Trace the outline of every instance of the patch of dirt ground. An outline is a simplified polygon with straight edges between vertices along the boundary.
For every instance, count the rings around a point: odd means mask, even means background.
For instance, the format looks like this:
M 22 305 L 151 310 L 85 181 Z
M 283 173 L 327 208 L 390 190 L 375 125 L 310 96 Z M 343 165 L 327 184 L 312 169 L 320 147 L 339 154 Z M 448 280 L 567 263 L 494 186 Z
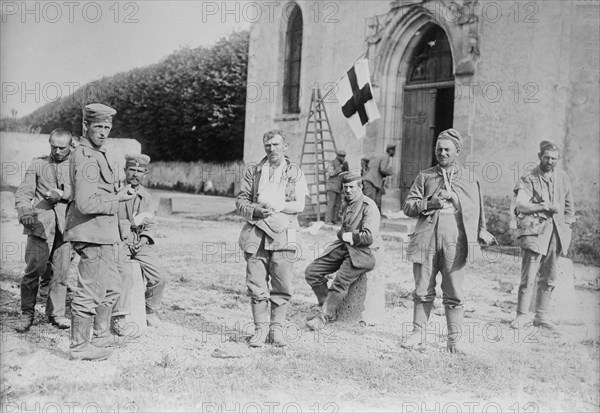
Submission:
M 178 215 L 159 219 L 158 253 L 169 275 L 162 312 L 163 326 L 149 329 L 140 337 L 131 339 L 126 348 L 117 349 L 109 360 L 98 362 L 68 360 L 69 332 L 57 330 L 45 321 L 43 304 L 38 305 L 34 327 L 25 334 L 16 333 L 13 327 L 19 313 L 19 280 L 24 267 L 23 255 L 25 238 L 14 221 L 2 223 L 2 262 L 0 290 L 2 404 L 6 411 L 41 410 L 54 408 L 95 411 L 194 411 L 213 412 L 236 411 L 293 411 L 330 412 L 353 411 L 519 411 L 597 411 L 599 407 L 599 268 L 576 265 L 570 295 L 557 296 L 553 314 L 559 324 L 559 333 L 535 329 L 511 330 L 508 323 L 514 317 L 520 264 L 518 257 L 497 254 L 467 267 L 465 282 L 467 355 L 455 355 L 444 352 L 446 323 L 439 298 L 430 325 L 429 343 L 410 351 L 397 347 L 402 333 L 412 322 L 412 265 L 403 259 L 400 241 L 385 240 L 385 255 L 379 266 L 386 283 L 386 315 L 378 325 L 363 327 L 353 323 L 335 323 L 319 333 L 308 331 L 303 324 L 315 312 L 315 299 L 303 276 L 304 269 L 336 234 L 323 228 L 315 234 L 301 233 L 303 248 L 296 258 L 295 291 L 285 328 L 288 347 L 251 349 L 245 343 L 253 328 L 249 300 L 245 293 L 245 263 L 236 241 L 242 224 L 236 219 L 202 219 Z M 74 267 L 68 284 L 75 285 Z

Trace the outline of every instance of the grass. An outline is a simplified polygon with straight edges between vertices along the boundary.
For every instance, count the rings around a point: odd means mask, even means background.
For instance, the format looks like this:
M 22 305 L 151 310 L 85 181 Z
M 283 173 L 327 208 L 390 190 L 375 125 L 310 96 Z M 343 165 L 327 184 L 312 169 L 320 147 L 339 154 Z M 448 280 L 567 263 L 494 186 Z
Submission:
M 2 388 L 8 401 L 34 403 L 63 402 L 95 403 L 108 410 L 117 403 L 122 411 L 129 402 L 142 411 L 194 411 L 255 410 L 254 403 L 268 412 L 268 403 L 298 403 L 304 411 L 318 403 L 321 411 L 346 411 L 352 407 L 364 411 L 379 409 L 398 410 L 411 403 L 448 403 L 452 401 L 480 403 L 495 401 L 506 411 L 517 402 L 522 407 L 530 401 L 544 411 L 596 411 L 599 403 L 599 354 L 597 292 L 584 288 L 576 290 L 581 313 L 588 316 L 573 324 L 561 323 L 562 335 L 540 331 L 518 336 L 507 326 L 514 313 L 515 294 L 505 294 L 495 287 L 499 279 L 517 282 L 519 264 L 512 256 L 503 256 L 493 262 L 477 262 L 468 267 L 466 277 L 467 321 L 475 323 L 475 333 L 467 345 L 470 355 L 451 355 L 430 344 L 419 351 L 400 350 L 397 346 L 403 324 L 410 321 L 412 313 L 412 275 L 410 263 L 402 262 L 396 241 L 385 241 L 384 261 L 379 264 L 386 278 L 386 319 L 376 326 L 364 328 L 354 324 L 338 323 L 322 333 L 309 332 L 303 326 L 315 303 L 313 294 L 303 278 L 303 268 L 313 259 L 313 250 L 304 249 L 293 282 L 295 291 L 286 325 L 291 333 L 297 333 L 286 348 L 249 349 L 243 338 L 252 330 L 250 308 L 244 285 L 245 261 L 235 248 L 240 226 L 238 222 L 161 217 L 159 253 L 170 273 L 162 313 L 164 328 L 150 331 L 103 363 L 67 361 L 68 331 L 57 331 L 43 321 L 40 313 L 31 332 L 21 335 L 13 332 L 11 326 L 18 313 L 18 279 L 24 263 L 10 256 L 1 269 L 0 315 L 3 331 L 2 362 Z M 584 286 L 598 278 L 598 269 L 580 268 L 576 284 Z M 313 236 L 303 234 L 305 247 L 329 240 L 334 233 L 323 232 Z M 229 253 L 202 254 L 202 241 L 224 246 Z M 445 326 L 443 315 L 432 315 L 431 326 Z M 215 349 L 238 358 L 213 358 Z M 483 329 L 489 325 L 495 326 L 485 336 Z M 509 309 L 505 312 L 493 304 L 500 303 Z M 493 340 L 495 331 L 501 331 L 500 340 Z

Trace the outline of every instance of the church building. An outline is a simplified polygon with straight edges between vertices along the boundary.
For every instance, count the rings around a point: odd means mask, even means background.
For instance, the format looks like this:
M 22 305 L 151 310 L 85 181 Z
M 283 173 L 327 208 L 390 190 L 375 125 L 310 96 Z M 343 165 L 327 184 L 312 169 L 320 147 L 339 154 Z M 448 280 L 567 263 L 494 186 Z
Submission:
M 394 174 L 388 182 L 384 204 L 398 210 L 419 170 L 435 165 L 434 146 L 438 132 L 451 127 L 462 133 L 464 142 L 459 161 L 479 176 L 484 195 L 509 196 L 518 178 L 538 163 L 538 145 L 541 140 L 553 140 L 563 147 L 562 167 L 571 177 L 576 202 L 598 207 L 600 166 L 599 53 L 600 2 L 596 1 L 537 1 L 443 0 L 343 1 L 309 1 L 257 2 L 250 36 L 244 162 L 256 162 L 264 156 L 261 137 L 266 130 L 277 128 L 287 131 L 290 143 L 289 156 L 293 162 L 300 162 L 313 89 L 320 89 L 337 147 L 345 150 L 351 168 L 360 168 L 360 158 L 384 154 L 387 144 L 395 144 Z M 369 60 L 372 92 L 382 117 L 367 125 L 366 137 L 356 139 L 336 99 L 337 82 L 360 57 Z

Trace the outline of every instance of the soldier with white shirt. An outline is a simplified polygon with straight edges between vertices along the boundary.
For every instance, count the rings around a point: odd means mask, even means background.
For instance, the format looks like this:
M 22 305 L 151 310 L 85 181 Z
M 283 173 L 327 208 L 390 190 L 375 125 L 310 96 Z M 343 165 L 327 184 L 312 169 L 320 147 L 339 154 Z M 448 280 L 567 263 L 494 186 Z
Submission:
M 292 281 L 295 253 L 299 247 L 296 238 L 296 230 L 300 227 L 296 215 L 303 211 L 308 190 L 305 178 L 299 166 L 291 163 L 285 155 L 288 145 L 285 133 L 279 130 L 273 130 L 265 133 L 263 137 L 263 145 L 266 155 L 258 164 L 247 168 L 241 183 L 241 188 L 236 201 L 236 208 L 246 220 L 240 234 L 239 243 L 247 262 L 246 273 L 247 292 L 250 297 L 255 328 L 254 334 L 249 343 L 251 347 L 261 347 L 268 338 L 271 343 L 277 346 L 285 346 L 282 334 L 282 325 L 285 321 L 287 307 L 292 296 Z M 268 285 L 269 280 L 271 284 L 271 291 Z M 271 310 L 269 318 L 269 302 Z

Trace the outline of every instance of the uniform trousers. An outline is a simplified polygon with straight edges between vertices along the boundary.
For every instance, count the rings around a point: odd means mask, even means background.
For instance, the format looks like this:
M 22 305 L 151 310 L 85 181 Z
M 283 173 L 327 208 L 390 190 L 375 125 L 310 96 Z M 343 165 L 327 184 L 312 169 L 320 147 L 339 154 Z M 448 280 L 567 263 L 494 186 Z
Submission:
M 325 218 L 325 222 L 329 222 L 338 223 L 340 222 L 340 216 L 341 198 L 342 194 L 339 192 L 328 190 L 327 193 L 327 209 Z
M 422 303 L 433 302 L 435 298 L 436 277 L 439 271 L 442 275 L 441 287 L 443 295 L 443 305 L 453 308 L 462 306 L 464 298 L 463 287 L 464 274 L 463 269 L 466 263 L 467 255 L 467 241 L 461 213 L 457 211 L 456 213 L 439 213 L 430 243 L 424 252 L 423 263 L 413 263 L 413 273 L 415 281 L 415 289 L 413 293 L 413 301 Z
M 273 303 L 279 306 L 286 304 L 291 298 L 293 290 L 292 283 L 294 267 L 294 262 L 297 260 L 295 251 L 287 250 L 277 250 L 279 251 L 267 250 L 264 247 L 264 236 L 258 249 L 255 254 L 244 252 L 246 263 L 246 277 L 247 295 L 254 301 L 265 301 L 269 300 Z M 271 284 L 271 289 L 269 292 L 269 280 Z
M 82 242 L 74 242 L 73 247 L 80 257 L 77 287 L 71 305 L 72 312 L 74 316 L 85 318 L 95 316 L 97 306 L 113 307 L 119 296 L 121 289 L 121 279 L 117 267 L 117 261 L 118 255 L 117 244 L 98 244 Z
M 121 293 L 113 309 L 112 315 L 126 315 L 131 313 L 131 295 L 134 279 L 133 264 L 139 263 L 143 278 L 146 284 L 145 297 L 145 304 L 147 310 L 155 311 L 160 309 L 166 283 L 165 274 L 160 260 L 157 256 L 152 245 L 147 244 L 141 247 L 137 253 L 131 254 L 128 244 L 120 244 L 119 249 L 119 258 L 117 264 L 118 270 L 121 277 Z
M 533 288 L 536 276 L 539 272 L 540 279 L 538 284 L 540 289 L 552 291 L 555 286 L 557 275 L 557 261 L 560 255 L 562 248 L 556 229 L 553 229 L 547 253 L 544 255 L 525 248 L 522 249 L 522 255 L 521 280 L 518 293 L 518 306 L 517 313 L 527 314 L 529 311 Z
M 65 303 L 68 277 L 71 259 L 71 247 L 69 242 L 64 242 L 60 232 L 56 229 L 54 239 L 50 241 L 32 235 L 28 235 L 25 251 L 26 266 L 21 283 L 21 309 L 23 313 L 33 313 L 40 284 L 40 280 L 50 276 L 49 284 L 48 297 L 46 304 L 46 316 L 53 317 L 65 317 Z M 47 268 L 50 264 L 51 270 Z
M 382 201 L 382 190 L 376 187 L 369 181 L 363 181 L 363 194 L 373 200 L 377 206 L 380 212 L 381 211 Z
M 335 319 L 335 309 L 347 294 L 352 283 L 365 273 L 365 269 L 353 266 L 347 247 L 343 244 L 335 248 L 327 254 L 320 257 L 307 266 L 305 273 L 305 277 L 307 282 L 312 288 L 322 284 L 327 284 L 327 275 L 337 272 L 333 282 L 329 289 L 328 295 L 324 305 L 328 314 L 325 314 L 328 319 Z

